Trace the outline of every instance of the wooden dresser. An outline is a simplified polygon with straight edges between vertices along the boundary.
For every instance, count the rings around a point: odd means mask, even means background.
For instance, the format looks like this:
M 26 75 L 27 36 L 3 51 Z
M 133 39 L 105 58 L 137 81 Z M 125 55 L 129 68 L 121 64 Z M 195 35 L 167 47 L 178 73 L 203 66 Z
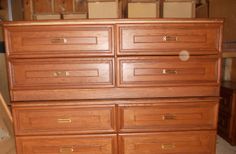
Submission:
M 17 154 L 59 154 L 63 153 L 72 154 L 181 154 L 215 154 L 216 134 L 218 111 L 220 79 L 222 26 L 223 21 L 215 19 L 209 20 L 182 20 L 178 19 L 140 20 L 132 20 L 119 19 L 115 20 L 83 20 L 23 22 L 4 22 L 5 41 L 6 45 L 11 99 L 13 106 L 14 127 L 16 136 Z
M 219 116 L 218 127 L 218 134 L 228 141 L 230 144 L 235 145 L 236 145 L 236 83 L 230 82 L 224 82 L 221 87 L 221 90 L 220 95 L 222 98 L 220 102 Z

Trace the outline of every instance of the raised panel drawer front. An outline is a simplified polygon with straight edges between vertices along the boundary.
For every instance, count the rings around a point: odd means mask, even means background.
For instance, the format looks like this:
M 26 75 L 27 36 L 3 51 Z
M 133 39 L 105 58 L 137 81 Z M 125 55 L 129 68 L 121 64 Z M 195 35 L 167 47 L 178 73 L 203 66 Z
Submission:
M 7 52 L 9 56 L 16 57 L 44 57 L 48 56 L 52 57 L 78 56 L 99 55 L 114 55 L 113 33 L 113 29 L 112 25 L 92 26 L 72 26 L 66 25 L 68 26 L 30 26 L 12 27 L 8 27 L 5 32 L 5 33 L 8 38 L 8 48 Z
M 217 57 L 196 57 L 192 56 L 186 61 L 181 60 L 179 57 L 175 56 L 171 57 L 172 56 L 166 56 L 162 57 L 128 57 L 118 58 L 118 87 L 129 87 L 152 86 L 170 86 L 175 85 L 179 86 L 194 85 L 217 85 L 219 82 L 218 66 L 219 60 Z
M 161 133 L 139 134 L 126 134 L 120 135 L 119 139 L 120 143 L 120 154 L 215 154 L 215 142 L 216 138 L 215 131 L 205 131 L 193 132 L 189 131 L 191 132 L 171 132 Z
M 116 135 L 94 135 L 78 136 L 74 135 L 72 136 L 67 136 L 35 137 L 17 137 L 16 140 L 17 150 L 18 154 L 117 154 L 116 149 L 117 151 Z
M 118 53 L 121 55 L 131 54 L 131 55 L 135 54 L 144 55 L 154 55 L 173 54 L 178 55 L 181 51 L 185 50 L 194 55 L 201 54 L 216 54 L 219 52 L 220 44 L 221 25 L 213 24 L 152 24 L 129 24 L 131 25 L 126 24 L 126 25 L 118 25 L 119 35 L 119 46 Z
M 120 132 L 145 131 L 166 131 L 187 130 L 191 130 L 212 129 L 216 129 L 217 124 L 218 106 L 218 101 L 202 101 L 193 102 L 195 101 L 175 102 L 166 102 L 162 101 L 164 102 L 159 102 L 155 104 L 127 104 L 119 105 L 119 125 Z
M 64 134 L 85 133 L 92 133 L 97 132 L 95 133 L 115 132 L 116 128 L 115 111 L 115 105 L 85 106 L 54 106 L 48 106 L 50 107 L 43 106 L 31 107 L 17 107 L 13 108 L 15 131 L 16 135 L 21 135 L 56 134 Z
M 107 87 L 114 87 L 113 64 L 113 58 L 80 58 L 82 59 L 72 58 L 62 59 L 58 59 L 17 59 L 11 60 L 9 64 L 11 81 L 10 80 L 11 85 L 11 89 L 21 89 L 19 90 L 28 89 L 46 89 L 79 88 Z

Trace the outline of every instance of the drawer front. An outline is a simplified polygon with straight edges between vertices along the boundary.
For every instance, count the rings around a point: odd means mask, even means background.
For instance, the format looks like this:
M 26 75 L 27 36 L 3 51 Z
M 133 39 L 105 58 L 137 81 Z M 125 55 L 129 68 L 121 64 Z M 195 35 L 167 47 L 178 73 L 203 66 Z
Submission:
M 126 135 L 124 134 L 119 137 L 120 147 L 121 151 L 120 154 L 215 154 L 215 144 L 216 136 L 214 130 L 213 132 L 209 131 L 210 132 L 201 131 L 203 132 L 174 132 L 162 133 L 140 134 L 128 134 Z
M 144 131 L 166 131 L 185 130 L 189 130 L 212 129 L 216 129 L 217 124 L 218 106 L 218 102 L 195 102 L 184 102 L 159 102 L 155 104 L 125 104 L 119 106 L 119 128 L 121 132 Z
M 100 106 L 53 106 L 47 107 L 43 106 L 35 107 L 19 107 L 13 108 L 14 122 L 16 135 L 22 135 L 55 134 L 63 134 L 86 133 L 92 133 L 115 132 L 116 128 L 115 111 L 115 105 L 108 105 L 104 106 Z
M 78 136 L 75 135 L 71 136 L 67 136 L 61 137 L 57 136 L 49 137 L 17 137 L 16 139 L 17 151 L 18 154 L 117 154 L 116 149 L 117 149 L 116 144 L 116 135 L 110 135 L 98 136 L 100 135 L 94 136 L 88 136 L 90 135 L 84 136 Z
M 83 59 L 69 58 L 67 59 L 36 59 L 32 60 L 28 59 L 24 59 L 18 60 L 20 59 L 11 60 L 9 64 L 11 81 L 10 80 L 11 85 L 11 89 L 44 89 L 80 88 L 105 87 L 114 87 L 113 70 L 113 58 L 97 58 Z
M 220 44 L 219 40 L 220 40 L 221 29 L 220 25 L 200 24 L 196 25 L 190 24 L 146 24 L 148 25 L 140 24 L 141 25 L 137 24 L 133 25 L 118 25 L 119 35 L 119 42 L 120 44 L 118 52 L 120 55 L 133 54 L 147 55 L 176 54 L 178 55 L 181 50 L 187 50 L 191 54 L 197 55 L 198 54 L 215 54 L 219 51 Z
M 8 43 L 8 55 L 12 56 L 23 57 L 37 57 L 54 56 L 59 57 L 81 55 L 79 56 L 98 55 L 113 55 L 114 51 L 113 46 L 114 46 L 113 39 L 113 29 L 112 25 L 92 26 L 70 26 L 48 26 L 47 27 L 41 26 L 32 26 L 28 27 L 24 26 L 20 27 L 8 27 L 5 31 Z
M 182 61 L 177 57 L 140 57 L 118 58 L 118 83 L 117 83 L 119 87 L 129 87 L 152 86 L 169 86 L 176 85 L 180 86 L 189 85 L 215 85 L 219 82 L 218 65 L 218 58 L 214 57 L 210 58 L 211 57 L 190 57 L 190 59 L 186 61 Z

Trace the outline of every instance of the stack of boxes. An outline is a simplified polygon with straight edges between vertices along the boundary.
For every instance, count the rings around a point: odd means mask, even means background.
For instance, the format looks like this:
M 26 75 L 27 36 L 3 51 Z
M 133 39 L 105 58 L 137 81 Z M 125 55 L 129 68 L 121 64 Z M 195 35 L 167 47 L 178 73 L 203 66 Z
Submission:
M 128 18 L 159 18 L 160 16 L 160 12 L 159 14 L 160 9 L 159 8 L 160 6 L 159 1 L 153 0 L 130 0 L 128 3 Z
M 133 0 L 123 1 L 122 0 L 123 4 L 121 4 L 121 1 L 117 0 L 88 0 L 88 18 L 120 18 L 126 16 L 129 18 L 161 18 L 159 17 L 168 18 L 194 18 L 196 15 L 196 0 Z M 121 9 L 123 12 L 124 16 L 121 15 Z M 123 6 L 126 5 L 125 7 Z
M 119 7 L 120 9 L 119 1 L 117 0 L 88 0 L 88 17 L 91 18 L 120 18 L 120 14 Z
M 163 17 L 166 18 L 194 18 L 195 16 L 195 11 L 196 13 L 195 7 L 196 9 L 196 4 L 195 0 L 165 0 L 163 3 Z
M 208 11 L 206 6 L 209 5 L 201 5 L 201 8 L 198 9 L 199 5 L 207 1 L 208 0 L 64 0 L 60 1 L 56 0 L 46 0 L 47 3 L 43 3 L 44 1 L 24 0 L 25 19 L 29 20 L 68 19 L 75 19 L 88 18 L 92 19 L 97 18 L 193 18 L 197 16 L 202 16 L 202 12 L 207 15 Z M 200 14 L 195 12 L 200 9 Z

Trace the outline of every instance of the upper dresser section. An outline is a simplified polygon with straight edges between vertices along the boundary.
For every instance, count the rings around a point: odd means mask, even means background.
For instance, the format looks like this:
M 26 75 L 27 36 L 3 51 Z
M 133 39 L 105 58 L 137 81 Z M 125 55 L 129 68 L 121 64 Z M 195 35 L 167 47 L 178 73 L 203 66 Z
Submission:
M 5 34 L 11 101 L 55 100 L 98 99 L 150 98 L 181 97 L 195 97 L 218 96 L 219 92 L 220 78 L 220 69 L 221 63 L 220 56 L 222 36 L 223 21 L 215 19 L 209 20 L 177 19 L 159 19 L 155 20 L 151 19 L 133 19 L 125 20 L 119 19 L 109 20 L 102 19 L 98 20 L 66 20 L 44 21 L 4 22 L 3 26 Z
M 144 20 L 129 20 L 115 19 L 113 20 L 72 20 L 62 21 L 14 22 L 5 22 L 4 27 L 5 37 L 8 57 L 16 58 L 63 57 L 113 56 L 115 52 L 118 55 L 179 55 L 182 51 L 186 51 L 191 55 L 204 55 L 219 54 L 221 43 L 222 20 L 184 20 L 178 19 L 172 20 L 164 19 L 152 20 L 148 19 Z
M 144 24 L 140 25 L 128 24 L 122 24 L 118 26 L 119 32 L 119 42 L 120 40 L 118 54 L 121 55 L 164 55 L 174 55 L 178 54 L 182 51 L 187 51 L 190 55 L 207 54 L 217 54 L 219 51 L 220 42 L 219 44 L 220 37 L 219 32 L 221 27 L 219 25 L 203 24 Z
M 75 25 L 62 25 L 58 26 L 54 25 L 50 26 L 40 26 L 28 26 L 12 27 L 8 27 L 5 33 L 8 39 L 7 54 L 13 57 L 54 57 L 77 56 L 93 56 L 100 55 L 105 56 L 114 54 L 114 46 L 113 44 L 114 36 L 113 26 L 111 25 Z

